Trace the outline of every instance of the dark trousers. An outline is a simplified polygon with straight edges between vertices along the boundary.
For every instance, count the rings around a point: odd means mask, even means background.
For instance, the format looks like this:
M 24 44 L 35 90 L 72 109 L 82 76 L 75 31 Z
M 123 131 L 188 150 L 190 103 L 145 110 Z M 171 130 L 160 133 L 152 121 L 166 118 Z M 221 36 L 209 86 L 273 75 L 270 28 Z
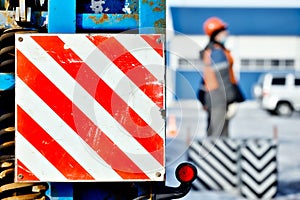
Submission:
M 220 107 L 210 108 L 207 113 L 208 114 L 207 119 L 207 136 L 210 137 L 228 137 L 229 135 L 228 128 L 229 130 L 229 119 L 226 118 L 226 115 L 227 109 L 221 106 Z

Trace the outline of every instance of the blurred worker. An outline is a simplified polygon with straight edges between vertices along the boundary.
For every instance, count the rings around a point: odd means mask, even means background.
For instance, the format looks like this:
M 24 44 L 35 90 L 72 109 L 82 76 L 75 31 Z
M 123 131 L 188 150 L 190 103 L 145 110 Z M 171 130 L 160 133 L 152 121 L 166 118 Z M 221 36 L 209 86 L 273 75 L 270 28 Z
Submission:
M 244 101 L 244 98 L 237 84 L 237 80 L 234 76 L 233 67 L 233 59 L 228 49 L 224 45 L 229 34 L 227 30 L 227 24 L 217 17 L 211 17 L 204 22 L 203 27 L 205 33 L 210 39 L 207 45 L 200 53 L 200 57 L 204 63 L 203 78 L 198 95 L 198 97 L 202 104 L 208 115 L 207 128 L 207 136 L 218 137 L 228 137 L 229 135 L 228 131 L 229 121 L 232 116 L 232 109 L 236 103 Z

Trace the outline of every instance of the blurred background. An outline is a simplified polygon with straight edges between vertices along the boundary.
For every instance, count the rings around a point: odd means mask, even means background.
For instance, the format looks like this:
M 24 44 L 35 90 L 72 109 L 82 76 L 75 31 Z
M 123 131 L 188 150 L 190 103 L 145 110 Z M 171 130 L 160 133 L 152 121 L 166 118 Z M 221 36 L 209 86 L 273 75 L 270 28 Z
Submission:
M 195 98 L 195 91 L 198 87 L 198 81 L 203 66 L 199 59 L 199 51 L 206 45 L 208 38 L 204 35 L 202 26 L 204 21 L 211 16 L 216 16 L 224 20 L 228 25 L 230 36 L 226 45 L 231 51 L 234 57 L 235 62 L 234 67 L 240 78 L 240 83 L 243 91 L 247 99 L 253 99 L 252 88 L 253 85 L 261 74 L 271 71 L 290 72 L 295 72 L 300 70 L 300 41 L 299 37 L 300 31 L 300 2 L 296 0 L 288 0 L 290 1 L 278 0 L 271 1 L 265 0 L 245 0 L 241 1 L 237 0 L 215 0 L 207 1 L 187 0 L 185 1 L 173 0 L 168 2 L 167 14 L 168 60 L 169 68 L 175 71 L 171 87 L 175 93 L 171 99 L 182 100 L 191 99 Z
M 234 58 L 234 69 L 242 90 L 247 100 L 239 105 L 238 111 L 230 125 L 230 139 L 274 139 L 277 143 L 277 179 L 276 184 L 277 190 L 275 199 L 300 199 L 300 157 L 298 152 L 300 143 L 300 115 L 299 111 L 283 116 L 263 109 L 261 102 L 262 97 L 255 93 L 254 89 L 259 83 L 259 78 L 268 73 L 275 74 L 295 74 L 295 86 L 290 90 L 296 95 L 295 103 L 300 104 L 300 85 L 299 81 L 300 65 L 300 1 L 294 0 L 285 1 L 281 0 L 213 0 L 209 1 L 197 0 L 173 0 L 167 2 L 167 92 L 168 123 L 167 132 L 167 163 L 168 168 L 167 179 L 171 185 L 176 183 L 171 175 L 176 163 L 186 159 L 191 143 L 206 137 L 205 131 L 206 125 L 206 114 L 196 97 L 202 75 L 203 64 L 199 58 L 199 51 L 204 48 L 209 39 L 203 32 L 203 22 L 208 18 L 214 16 L 219 17 L 227 23 L 230 35 L 226 43 Z M 205 190 L 192 191 L 185 199 L 223 199 L 229 200 L 248 199 L 229 191 L 213 191 Z M 285 86 L 280 89 L 283 94 L 288 92 Z

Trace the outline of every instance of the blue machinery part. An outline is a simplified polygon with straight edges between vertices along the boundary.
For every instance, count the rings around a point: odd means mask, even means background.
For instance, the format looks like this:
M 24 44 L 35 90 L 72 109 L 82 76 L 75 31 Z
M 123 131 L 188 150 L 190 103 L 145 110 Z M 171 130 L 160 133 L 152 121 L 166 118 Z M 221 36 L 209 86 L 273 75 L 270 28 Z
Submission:
M 15 85 L 15 77 L 13 73 L 0 73 L 0 91 L 9 90 L 13 89 Z
M 65 33 L 88 32 L 113 32 L 130 31 L 134 30 L 138 33 L 151 34 L 158 33 L 165 34 L 165 0 L 119 0 L 93 1 L 89 2 L 81 0 L 69 0 L 68 4 L 62 4 L 60 0 L 49 0 L 48 11 L 48 33 Z M 126 194 L 124 199 L 131 199 L 136 197 L 131 197 L 125 192 L 131 191 L 139 196 L 149 193 L 149 183 L 115 184 L 115 183 L 49 183 L 50 187 L 48 191 L 48 195 L 51 199 L 64 200 L 71 200 L 76 196 L 77 199 L 105 199 L 116 199 L 116 191 L 119 191 L 122 196 Z M 157 198 L 166 199 L 178 196 L 183 196 L 190 190 L 190 184 L 183 183 L 177 188 L 166 187 L 161 183 L 163 185 L 150 187 L 154 190 L 160 188 L 157 192 Z M 143 187 L 144 184 L 147 186 Z
M 86 32 L 89 30 L 88 32 L 117 32 L 138 29 L 138 33 L 144 33 L 148 34 L 159 33 L 165 34 L 165 0 L 114 0 L 98 1 L 68 0 L 68 4 L 63 4 L 58 0 L 49 0 L 48 11 L 49 12 L 48 19 L 48 33 L 65 33 Z M 96 6 L 91 4 L 94 2 L 99 4 Z M 115 7 L 111 8 L 112 4 Z M 89 2 L 88 4 L 84 2 Z M 124 3 L 117 3 L 122 2 Z
M 135 33 L 152 34 L 158 33 L 165 34 L 165 0 L 95 0 L 88 1 L 86 0 L 69 0 L 67 5 L 58 0 L 48 0 L 48 8 L 47 12 L 48 24 L 47 31 L 50 33 L 75 33 L 80 32 L 113 33 L 125 31 L 129 31 Z M 128 183 L 130 182 L 120 183 L 106 183 L 98 182 L 92 183 L 68 182 L 64 183 L 60 182 L 49 182 L 49 188 L 46 193 L 50 200 L 93 199 L 131 199 L 135 198 L 142 199 L 166 199 L 179 198 L 185 196 L 191 187 L 191 183 L 196 177 L 196 169 L 191 165 L 186 163 L 178 167 L 176 175 L 181 184 L 176 188 L 165 186 L 165 182 L 158 182 L 154 183 L 148 182 Z M 0 75 L 0 91 L 13 90 L 15 81 L 13 73 L 4 73 Z M 33 20 L 46 17 L 45 9 L 41 15 L 36 15 Z M 189 179 L 186 181 L 186 176 Z
M 176 169 L 176 177 L 180 184 L 178 187 L 171 187 L 165 186 L 165 182 L 161 182 L 153 183 L 149 182 L 129 183 L 130 182 L 116 183 L 112 182 L 108 183 L 50 183 L 50 187 L 46 194 L 52 200 L 74 200 L 72 199 L 81 200 L 104 200 L 102 199 L 111 200 L 116 200 L 114 199 L 123 200 L 144 200 L 148 199 L 159 200 L 169 200 L 184 197 L 190 190 L 192 186 L 192 182 L 196 179 L 197 175 L 197 170 L 195 166 L 189 163 L 185 162 L 179 165 Z
M 59 0 L 49 0 L 48 5 L 48 20 L 47 31 L 50 33 L 66 33 L 89 32 L 96 32 L 113 33 L 127 31 L 144 34 L 154 34 L 156 33 L 165 34 L 165 0 L 93 0 L 89 1 L 83 0 L 68 0 L 68 4 L 64 4 Z M 176 188 L 168 187 L 164 185 L 166 183 L 153 183 L 149 182 L 145 183 L 88 183 L 72 182 L 68 183 L 54 182 L 49 182 L 49 188 L 46 193 L 49 198 L 55 200 L 88 199 L 131 199 L 143 196 L 147 200 L 151 195 L 156 196 L 152 199 L 169 199 L 184 196 L 190 189 L 191 183 L 195 176 L 196 170 L 192 170 L 194 174 L 191 178 L 188 183 L 182 182 L 180 186 Z
M 117 4 L 120 8 L 114 8 L 115 12 L 111 10 L 111 5 L 108 0 L 104 3 L 103 1 L 91 1 L 91 3 L 87 4 L 83 1 L 69 0 L 68 4 L 62 4 L 60 0 L 49 0 L 48 11 L 48 33 L 61 33 L 90 32 L 117 32 L 135 29 L 139 33 L 165 33 L 165 4 L 164 0 L 155 0 L 151 1 L 147 0 L 142 0 L 138 1 L 134 0 L 123 0 L 123 4 Z M 71 200 L 75 197 L 81 199 L 103 199 L 104 197 L 110 199 L 115 199 L 116 197 L 115 191 L 122 189 L 113 187 L 120 184 L 96 183 L 87 183 L 83 184 L 77 183 L 49 183 L 50 186 L 47 194 L 51 199 L 64 200 Z M 143 195 L 144 189 L 131 187 L 133 188 L 126 188 L 126 190 L 138 190 L 139 195 Z M 112 186 L 111 190 L 107 190 L 107 185 Z M 98 7 L 94 4 L 98 3 Z

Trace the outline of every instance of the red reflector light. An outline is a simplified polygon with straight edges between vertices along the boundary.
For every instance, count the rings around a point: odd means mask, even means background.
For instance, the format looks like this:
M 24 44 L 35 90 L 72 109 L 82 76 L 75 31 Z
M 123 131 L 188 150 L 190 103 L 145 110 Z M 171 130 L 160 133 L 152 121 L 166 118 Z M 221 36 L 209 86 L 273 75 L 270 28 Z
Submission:
M 182 163 L 177 167 L 176 172 L 176 177 L 180 182 L 189 183 L 194 181 L 197 175 L 197 170 L 194 165 L 193 165 L 189 163 Z

